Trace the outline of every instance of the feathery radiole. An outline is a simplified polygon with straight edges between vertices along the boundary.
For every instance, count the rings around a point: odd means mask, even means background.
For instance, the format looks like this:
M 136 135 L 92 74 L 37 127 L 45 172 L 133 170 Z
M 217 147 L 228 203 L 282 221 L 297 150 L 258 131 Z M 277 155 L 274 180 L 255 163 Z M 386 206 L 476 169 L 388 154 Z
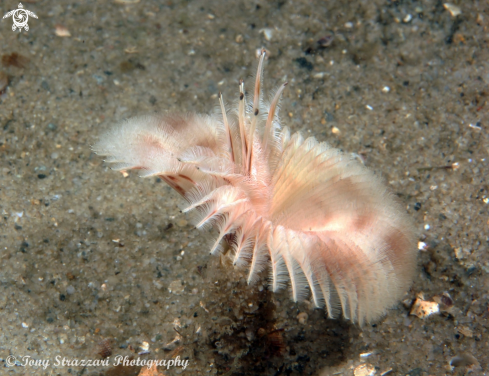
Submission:
M 223 97 L 218 94 L 222 115 L 177 114 L 149 115 L 126 120 L 109 130 L 92 149 L 105 157 L 115 170 L 141 169 L 143 177 L 158 176 L 181 195 L 189 203 L 184 212 L 195 210 L 198 215 L 196 227 L 211 225 L 220 232 L 210 252 L 215 254 L 223 251 L 222 243 L 227 242 L 234 265 L 248 268 L 248 283 L 254 282 L 262 271 L 269 268 L 271 288 L 275 291 L 289 285 L 295 302 L 310 296 L 317 307 L 326 307 L 329 317 L 336 317 L 341 311 L 345 318 L 359 323 L 370 322 L 383 314 L 387 308 L 396 303 L 410 284 L 416 261 L 415 238 L 411 222 L 393 196 L 375 176 L 355 158 L 311 137 L 304 139 L 300 133 L 290 134 L 288 128 L 281 129 L 278 116 L 279 99 L 287 83 L 281 85 L 269 103 L 263 97 L 261 86 L 264 57 L 264 50 L 259 61 L 253 97 L 248 104 L 243 81 L 239 83 L 239 101 L 237 111 L 226 113 Z

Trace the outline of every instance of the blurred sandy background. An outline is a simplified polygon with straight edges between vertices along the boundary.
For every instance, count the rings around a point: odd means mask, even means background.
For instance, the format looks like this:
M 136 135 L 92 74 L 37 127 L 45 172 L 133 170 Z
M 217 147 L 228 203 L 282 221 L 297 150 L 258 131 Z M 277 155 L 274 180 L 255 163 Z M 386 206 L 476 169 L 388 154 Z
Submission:
M 144 359 L 188 359 L 189 367 L 162 370 L 165 374 L 276 375 L 402 375 L 485 374 L 488 368 L 489 292 L 489 197 L 488 188 L 489 4 L 485 1 L 456 1 L 448 5 L 436 0 L 310 1 L 53 1 L 23 1 L 24 7 L 39 16 L 29 19 L 30 31 L 12 32 L 12 18 L 0 21 L 0 212 L 0 367 L 5 375 L 138 375 L 139 367 L 53 367 L 56 355 L 72 359 L 100 359 L 108 354 L 133 356 L 148 349 Z M 134 173 L 127 177 L 109 170 L 90 149 L 98 134 L 116 120 L 153 111 L 214 111 L 219 90 L 230 103 L 238 94 L 238 80 L 243 77 L 251 88 L 257 50 L 264 46 L 270 53 L 265 68 L 265 90 L 288 80 L 281 111 L 283 124 L 342 149 L 360 154 L 369 167 L 381 174 L 415 220 L 421 242 L 417 276 L 405 299 L 378 323 L 360 329 L 342 321 L 326 320 L 324 311 L 312 309 L 308 302 L 293 304 L 285 294 L 271 295 L 262 284 L 247 288 L 238 274 L 207 255 L 209 236 L 194 229 L 179 209 L 180 197 L 156 179 L 141 180 Z M 22 357 L 51 360 L 47 369 L 17 366 L 3 368 L 9 356 Z M 420 292 L 431 306 L 442 310 L 424 318 L 409 314 Z M 18 7 L 17 1 L 3 0 L 0 4 L 0 15 Z

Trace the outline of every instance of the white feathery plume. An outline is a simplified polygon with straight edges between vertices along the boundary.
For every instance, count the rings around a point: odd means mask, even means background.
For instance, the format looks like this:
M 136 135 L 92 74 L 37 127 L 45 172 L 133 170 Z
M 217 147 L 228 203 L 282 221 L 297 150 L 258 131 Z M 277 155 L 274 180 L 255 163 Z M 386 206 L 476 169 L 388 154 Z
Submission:
M 239 86 L 239 101 L 235 110 L 227 113 L 221 93 L 219 97 L 222 118 L 212 115 L 183 114 L 139 116 L 120 123 L 103 135 L 93 149 L 117 170 L 138 169 L 142 176 L 158 176 L 184 197 L 189 204 L 183 211 L 198 211 L 197 227 L 212 225 L 220 234 L 211 247 L 211 253 L 219 253 L 227 241 L 234 266 L 249 266 L 248 283 L 254 283 L 265 269 L 270 269 L 270 285 L 274 291 L 289 285 L 294 301 L 305 299 L 310 293 L 315 306 L 326 308 L 329 317 L 336 317 L 341 311 L 344 317 L 361 324 L 375 320 L 400 299 L 410 284 L 415 266 L 417 252 L 412 224 L 402 208 L 374 174 L 354 157 L 310 138 L 304 139 L 300 133 L 290 134 L 287 128 L 281 128 L 278 116 L 279 99 L 287 83 L 281 85 L 269 102 L 263 100 L 262 87 L 264 50 L 258 65 L 253 98 L 247 103 L 243 80 Z

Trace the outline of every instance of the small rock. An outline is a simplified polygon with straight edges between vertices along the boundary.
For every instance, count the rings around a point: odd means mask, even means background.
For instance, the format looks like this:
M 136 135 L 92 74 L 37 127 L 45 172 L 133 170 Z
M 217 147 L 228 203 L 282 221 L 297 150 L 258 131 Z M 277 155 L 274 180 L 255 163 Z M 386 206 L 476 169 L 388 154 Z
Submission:
M 69 31 L 65 26 L 59 24 L 55 26 L 55 34 L 60 37 L 71 37 L 71 33 Z
M 177 224 L 179 227 L 183 227 L 187 226 L 188 222 L 184 219 L 182 219 L 178 221 Z
M 460 8 L 459 7 L 449 3 L 444 3 L 443 5 L 445 9 L 449 11 L 452 17 L 456 17 L 462 13 Z
M 376 372 L 375 367 L 367 363 L 365 363 L 358 366 L 354 369 L 354 376 L 371 376 L 375 375 Z
M 269 41 L 272 39 L 273 35 L 273 29 L 271 28 L 265 28 L 260 30 L 260 33 L 263 33 L 266 40 Z
M 442 294 L 434 296 L 433 299 L 435 302 L 439 304 L 440 310 L 441 311 L 445 312 L 449 312 L 454 307 L 454 303 L 452 298 L 451 297 L 448 292 L 443 292 Z
M 452 369 L 455 367 L 467 367 L 466 369 L 467 373 L 473 371 L 480 370 L 481 368 L 480 364 L 478 361 L 472 354 L 468 353 L 461 353 L 450 360 L 449 364 Z
M 308 314 L 304 312 L 302 312 L 297 315 L 297 319 L 300 324 L 304 324 L 306 323 L 308 318 Z
M 148 351 L 150 346 L 148 342 L 144 341 L 143 341 L 140 346 L 140 349 L 143 351 Z
M 183 294 L 184 290 L 184 285 L 183 287 L 182 281 L 178 280 L 174 280 L 176 281 L 172 281 L 168 287 L 168 291 L 176 295 L 179 295 Z
M 418 243 L 418 250 L 422 251 L 426 251 L 428 249 L 428 245 L 424 242 L 420 241 Z
M 439 304 L 435 302 L 425 301 L 422 293 L 420 293 L 417 298 L 411 310 L 410 314 L 415 315 L 420 318 L 423 319 L 435 313 L 439 313 Z
M 457 328 L 458 333 L 459 333 L 469 338 L 473 338 L 474 334 L 472 330 L 469 327 L 465 326 L 461 326 Z

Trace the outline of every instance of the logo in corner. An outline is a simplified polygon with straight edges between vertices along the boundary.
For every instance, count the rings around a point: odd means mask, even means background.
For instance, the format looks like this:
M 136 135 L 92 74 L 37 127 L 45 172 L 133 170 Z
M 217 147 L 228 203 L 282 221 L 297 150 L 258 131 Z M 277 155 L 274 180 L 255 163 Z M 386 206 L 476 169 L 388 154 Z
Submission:
M 11 11 L 7 13 L 3 16 L 3 19 L 7 18 L 12 16 L 13 21 L 12 30 L 15 31 L 18 28 L 20 32 L 24 27 L 25 31 L 29 31 L 28 21 L 29 15 L 37 19 L 38 18 L 36 14 L 28 10 L 24 9 L 23 5 L 19 2 L 18 8 Z

